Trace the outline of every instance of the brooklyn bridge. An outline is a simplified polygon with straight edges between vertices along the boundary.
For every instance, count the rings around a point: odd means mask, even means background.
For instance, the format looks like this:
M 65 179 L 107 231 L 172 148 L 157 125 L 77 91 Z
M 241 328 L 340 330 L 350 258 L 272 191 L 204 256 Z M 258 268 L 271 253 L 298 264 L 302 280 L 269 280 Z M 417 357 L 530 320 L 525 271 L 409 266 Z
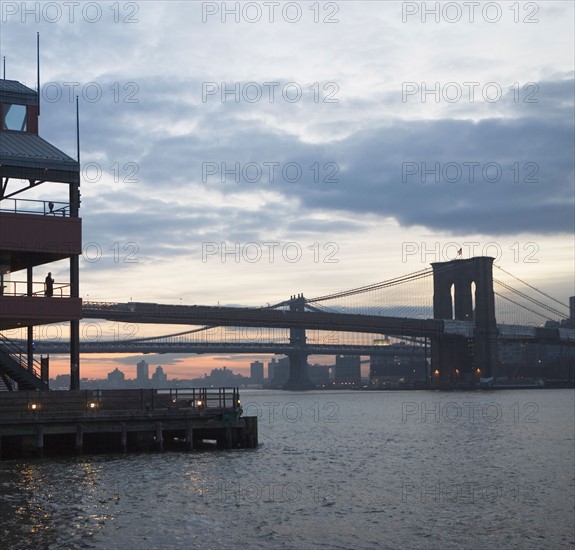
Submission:
M 87 336 L 79 343 L 81 353 L 268 353 L 288 355 L 291 373 L 284 389 L 304 390 L 314 388 L 308 377 L 307 359 L 311 355 L 363 355 L 376 356 L 386 351 L 376 342 L 382 336 L 406 339 L 417 345 L 429 344 L 434 383 L 439 386 L 474 381 L 490 385 L 497 379 L 500 361 L 498 351 L 501 342 L 536 343 L 557 346 L 571 357 L 575 340 L 572 310 L 565 304 L 494 264 L 492 257 L 476 257 L 432 264 L 429 268 L 373 284 L 313 298 L 297 294 L 282 302 L 261 307 L 243 307 L 165 304 L 141 302 L 114 303 L 84 302 L 82 308 L 83 319 L 112 321 L 117 323 L 164 325 L 186 325 L 187 329 L 176 333 L 138 338 L 117 338 L 109 340 Z M 3 336 L 0 351 L 0 372 L 3 378 L 36 387 L 45 383 L 40 368 L 35 371 L 26 366 L 25 342 L 11 342 Z M 34 352 L 46 354 L 69 353 L 70 341 L 57 339 L 33 342 Z

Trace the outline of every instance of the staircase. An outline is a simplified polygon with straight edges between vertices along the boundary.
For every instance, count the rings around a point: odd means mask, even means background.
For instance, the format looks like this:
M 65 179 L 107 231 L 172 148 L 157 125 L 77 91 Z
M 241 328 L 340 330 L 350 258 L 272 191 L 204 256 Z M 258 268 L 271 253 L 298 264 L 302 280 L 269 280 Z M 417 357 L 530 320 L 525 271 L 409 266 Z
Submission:
M 31 371 L 27 367 L 27 357 L 23 350 L 13 342 L 0 334 L 0 379 L 9 390 L 11 387 L 10 381 L 17 382 L 19 390 L 48 390 L 48 381 L 42 380 L 41 375 L 41 367 L 40 362 L 34 359 Z
M 5 391 L 12 391 L 13 388 L 11 382 L 4 374 L 0 374 L 0 392 Z

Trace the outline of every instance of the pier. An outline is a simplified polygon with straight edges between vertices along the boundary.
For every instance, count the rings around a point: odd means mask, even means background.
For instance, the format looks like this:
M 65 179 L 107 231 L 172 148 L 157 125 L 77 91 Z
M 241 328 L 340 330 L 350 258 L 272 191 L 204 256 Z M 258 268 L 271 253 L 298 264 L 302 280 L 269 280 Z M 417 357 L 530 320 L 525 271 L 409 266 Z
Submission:
M 0 392 L 0 459 L 52 456 L 66 454 L 117 453 L 175 450 L 189 451 L 207 448 L 232 449 L 258 447 L 257 417 L 242 417 L 238 388 L 203 388 L 177 389 L 37 391 Z

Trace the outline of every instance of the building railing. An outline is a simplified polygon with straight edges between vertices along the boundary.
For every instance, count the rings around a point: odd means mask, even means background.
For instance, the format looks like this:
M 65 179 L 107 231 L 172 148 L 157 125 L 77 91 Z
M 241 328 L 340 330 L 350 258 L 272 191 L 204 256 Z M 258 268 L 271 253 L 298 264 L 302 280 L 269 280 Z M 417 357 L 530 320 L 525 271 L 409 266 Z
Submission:
M 0 296 L 28 296 L 28 283 L 25 281 L 11 281 L 5 280 L 0 283 Z M 54 283 L 52 297 L 59 298 L 66 298 L 71 297 L 70 284 L 66 283 Z M 44 282 L 32 282 L 32 296 L 37 297 L 42 297 L 46 296 L 46 288 Z
M 193 407 L 201 407 L 204 409 L 211 409 L 215 408 L 222 409 L 234 409 L 240 405 L 239 388 L 224 388 L 183 388 L 161 389 L 157 390 L 159 395 L 169 395 L 172 403 L 182 405 Z
M 221 414 L 231 415 L 237 418 L 241 413 L 239 388 L 180 388 L 159 390 L 155 389 L 125 390 L 96 390 L 23 392 L 0 392 L 0 421 L 21 420 L 39 421 L 53 419 L 97 418 L 110 419 L 126 417 L 145 417 L 151 413 L 155 418 L 159 415 L 169 417 L 176 415 L 197 416 L 211 416 Z
M 65 217 L 69 216 L 70 210 L 70 204 L 64 202 L 23 199 L 3 199 L 0 203 L 0 212 L 4 212 L 28 214 L 47 215 Z

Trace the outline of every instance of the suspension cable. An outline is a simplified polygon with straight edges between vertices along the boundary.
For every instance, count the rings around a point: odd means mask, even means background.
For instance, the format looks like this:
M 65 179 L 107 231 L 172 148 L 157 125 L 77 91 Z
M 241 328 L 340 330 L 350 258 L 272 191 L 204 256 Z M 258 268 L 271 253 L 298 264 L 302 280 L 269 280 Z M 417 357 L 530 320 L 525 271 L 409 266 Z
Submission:
M 549 299 L 563 306 L 564 307 L 569 308 L 568 305 L 556 299 L 544 292 L 540 290 L 512 274 L 496 264 L 492 264 L 496 267 L 508 275 L 512 277 L 518 281 L 539 293 L 542 294 Z
M 494 294 L 505 300 L 506 300 L 524 309 L 533 313 L 537 316 L 542 317 L 546 319 L 551 321 L 555 321 L 555 319 L 550 318 L 543 314 L 529 308 L 503 295 L 496 292 L 494 292 Z
M 494 279 L 494 283 L 495 282 L 499 284 L 511 292 L 520 296 L 532 303 L 541 307 L 551 313 L 553 313 L 562 317 L 563 313 L 548 305 L 533 298 L 522 292 L 517 290 L 503 282 L 496 279 Z

